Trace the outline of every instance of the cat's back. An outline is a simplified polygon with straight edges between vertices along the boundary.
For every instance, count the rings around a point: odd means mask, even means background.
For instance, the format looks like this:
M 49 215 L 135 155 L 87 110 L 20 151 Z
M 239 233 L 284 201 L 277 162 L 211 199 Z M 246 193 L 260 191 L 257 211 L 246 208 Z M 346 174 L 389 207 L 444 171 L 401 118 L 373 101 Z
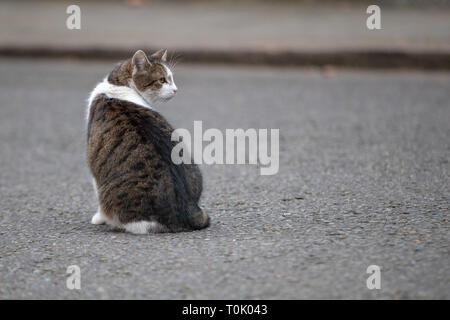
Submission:
M 125 174 L 142 176 L 151 169 L 153 175 L 159 178 L 163 173 L 164 166 L 161 162 L 170 155 L 171 145 L 170 137 L 172 129 L 165 119 L 156 112 L 127 101 L 111 98 L 104 95 L 99 95 L 91 103 L 88 124 L 88 162 L 92 172 L 99 184 L 113 175 Z

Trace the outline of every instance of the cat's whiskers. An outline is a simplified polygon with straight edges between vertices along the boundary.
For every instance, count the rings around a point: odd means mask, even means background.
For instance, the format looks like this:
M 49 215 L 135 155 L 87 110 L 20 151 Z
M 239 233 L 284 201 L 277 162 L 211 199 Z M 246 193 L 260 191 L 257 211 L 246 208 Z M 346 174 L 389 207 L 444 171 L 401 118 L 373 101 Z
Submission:
M 169 68 L 170 69 L 171 69 L 173 73 L 173 70 L 174 68 L 178 63 L 181 57 L 181 54 L 172 54 L 172 55 L 168 63 L 167 64 Z

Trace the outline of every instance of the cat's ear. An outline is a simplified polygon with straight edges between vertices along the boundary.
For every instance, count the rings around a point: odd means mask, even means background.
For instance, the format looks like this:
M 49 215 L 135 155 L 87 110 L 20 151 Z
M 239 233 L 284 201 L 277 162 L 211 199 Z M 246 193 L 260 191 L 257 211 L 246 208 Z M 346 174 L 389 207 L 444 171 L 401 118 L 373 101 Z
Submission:
M 165 62 L 167 57 L 167 49 L 162 49 L 158 51 L 151 55 L 152 58 L 158 60 Z
M 147 56 L 144 51 L 140 50 L 138 50 L 134 55 L 132 59 L 132 63 L 135 69 L 138 71 L 144 70 L 147 66 L 151 65 L 151 63 L 148 59 Z

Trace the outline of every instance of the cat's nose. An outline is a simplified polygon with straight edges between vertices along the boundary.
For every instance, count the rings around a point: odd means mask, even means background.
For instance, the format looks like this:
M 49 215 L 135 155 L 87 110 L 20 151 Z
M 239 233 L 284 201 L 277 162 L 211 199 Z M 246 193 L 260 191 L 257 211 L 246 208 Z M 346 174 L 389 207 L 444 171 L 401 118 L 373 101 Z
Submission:
M 176 94 L 177 90 L 178 89 L 173 89 L 173 93 Z

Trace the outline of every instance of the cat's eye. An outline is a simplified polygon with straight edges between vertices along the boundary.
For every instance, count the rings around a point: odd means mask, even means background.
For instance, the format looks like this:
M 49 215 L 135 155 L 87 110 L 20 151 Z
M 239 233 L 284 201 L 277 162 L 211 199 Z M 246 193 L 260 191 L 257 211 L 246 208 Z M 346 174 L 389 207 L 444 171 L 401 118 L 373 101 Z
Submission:
M 165 78 L 161 78 L 159 79 L 162 83 L 166 83 L 166 79 Z

